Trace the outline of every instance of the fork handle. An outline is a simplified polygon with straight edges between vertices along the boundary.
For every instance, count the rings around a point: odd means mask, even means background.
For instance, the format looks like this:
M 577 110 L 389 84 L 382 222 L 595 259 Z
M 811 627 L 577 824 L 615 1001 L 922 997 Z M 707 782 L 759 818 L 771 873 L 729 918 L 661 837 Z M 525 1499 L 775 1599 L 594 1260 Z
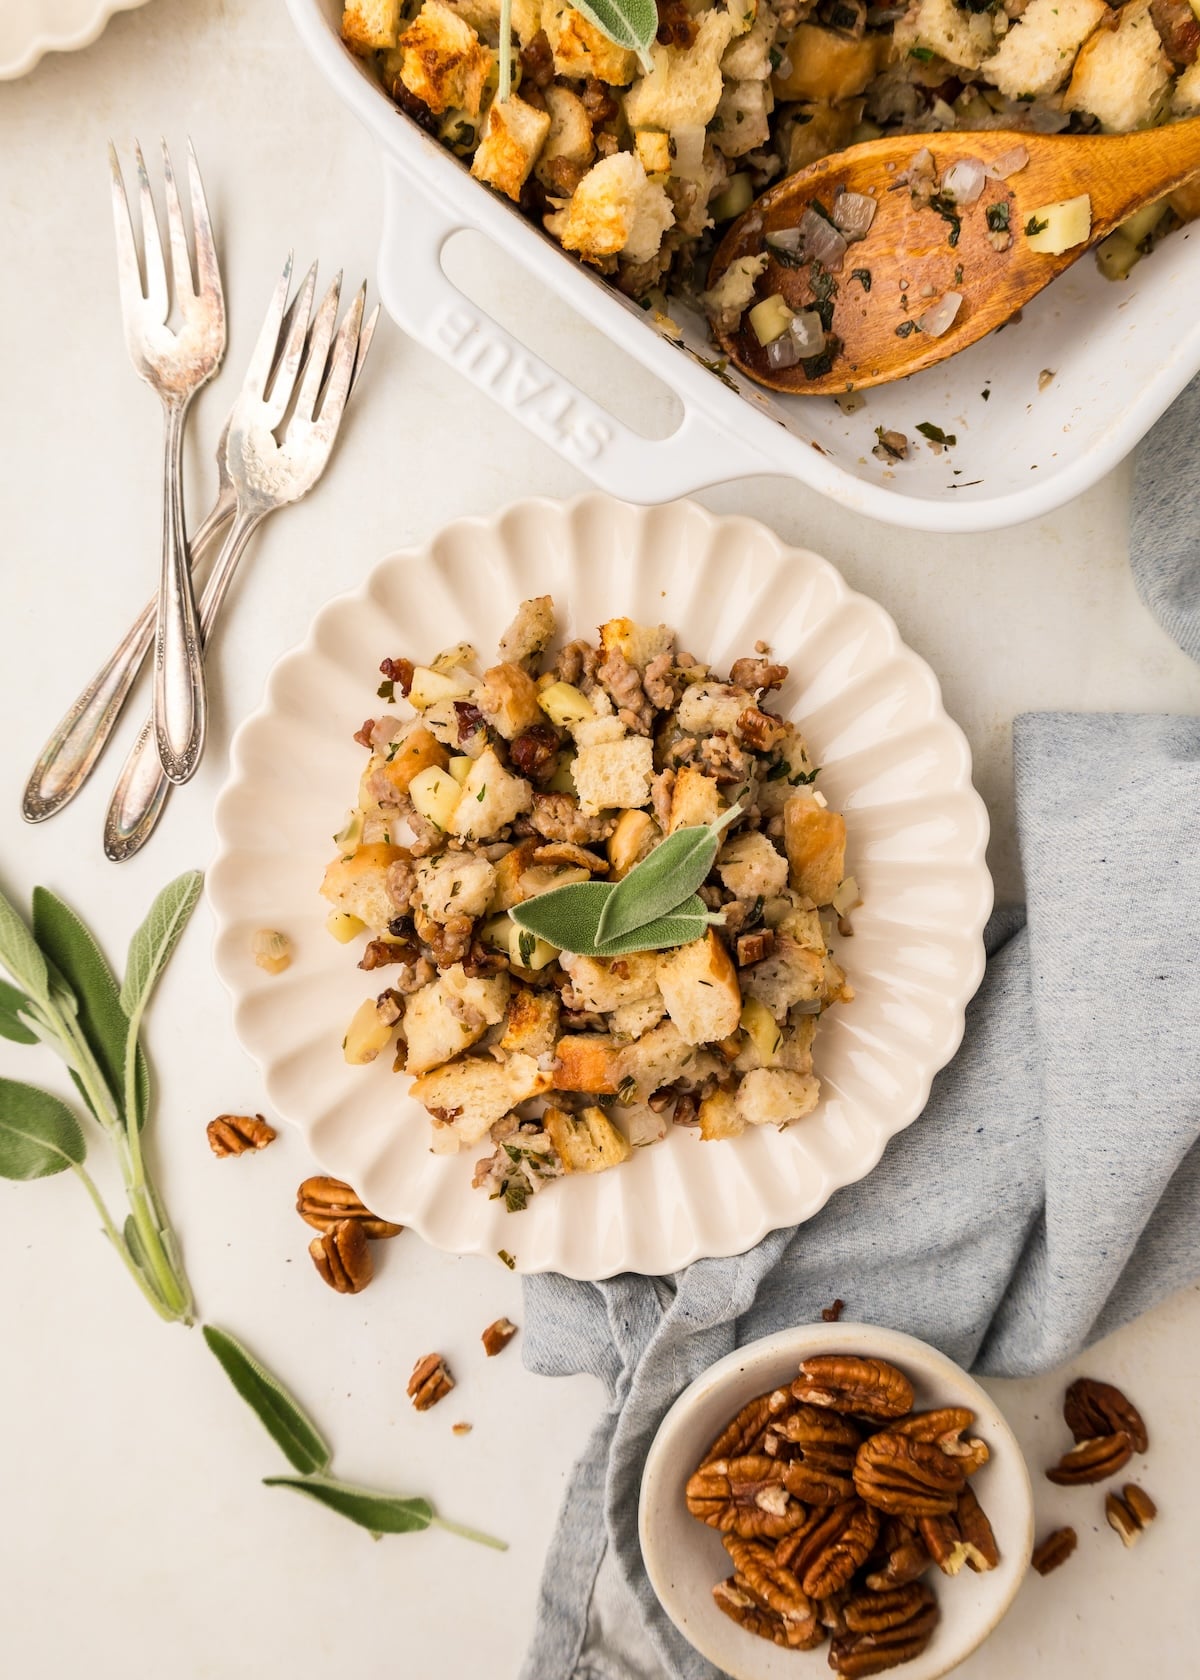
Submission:
M 182 442 L 188 399 L 169 401 L 165 408 L 163 537 L 155 649 L 154 720 L 158 754 L 165 773 L 172 782 L 185 783 L 195 772 L 203 750 L 207 724 L 207 700 L 198 612 L 190 574 L 184 523 L 182 489 Z
M 45 744 L 23 792 L 22 813 L 28 822 L 41 822 L 63 808 L 85 783 L 108 740 L 154 638 L 157 602 L 153 599 L 148 602 L 112 654 L 72 704 Z M 232 494 L 221 494 L 191 540 L 192 558 L 198 560 L 235 509 Z
M 173 782 L 163 772 L 157 748 L 154 716 L 145 722 L 125 762 L 110 801 L 104 827 L 104 851 L 113 862 L 125 861 L 141 849 L 158 823 Z M 225 596 L 247 542 L 264 515 L 238 515 L 203 590 L 199 606 L 200 635 L 208 641 Z

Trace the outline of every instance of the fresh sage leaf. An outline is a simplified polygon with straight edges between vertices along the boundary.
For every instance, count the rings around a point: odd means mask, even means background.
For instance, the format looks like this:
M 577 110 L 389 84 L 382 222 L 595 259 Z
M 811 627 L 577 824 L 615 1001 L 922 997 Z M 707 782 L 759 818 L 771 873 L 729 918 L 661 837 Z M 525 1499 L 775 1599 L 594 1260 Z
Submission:
M 664 949 L 690 943 L 704 936 L 709 926 L 723 922 L 723 915 L 710 914 L 700 897 L 693 895 L 667 914 L 614 939 L 596 945 L 594 954 L 605 959 L 637 952 Z
M 306 1475 L 327 1469 L 331 1456 L 330 1450 L 315 1426 L 278 1380 L 259 1363 L 234 1337 L 214 1326 L 205 1326 L 202 1331 L 205 1341 L 223 1368 L 238 1393 L 252 1409 L 294 1468 Z
M 38 1042 L 38 1036 L 22 1017 L 21 1011 L 30 1009 L 30 1001 L 26 995 L 7 983 L 0 980 L 0 1036 L 14 1042 L 28 1044 Z
M 575 7 L 614 43 L 635 53 L 643 70 L 649 72 L 653 67 L 650 49 L 660 24 L 655 0 L 574 0 Z
M 313 1499 L 365 1529 L 375 1537 L 390 1533 L 403 1533 L 424 1530 L 432 1524 L 498 1550 L 507 1550 L 506 1544 L 492 1537 L 437 1516 L 429 1500 L 419 1497 L 404 1499 L 323 1477 L 264 1477 L 264 1485 L 289 1487 Z
M 682 828 L 661 842 L 613 888 L 602 909 L 596 941 L 603 946 L 669 914 L 703 884 L 717 855 L 720 832 L 742 812 L 736 803 L 710 824 Z
M 6 897 L 0 892 L 0 962 L 31 1000 L 42 1005 L 49 1004 L 50 996 L 49 975 L 46 962 L 33 937 L 22 918 Z
M 83 1162 L 86 1156 L 86 1143 L 74 1115 L 58 1098 L 45 1091 L 14 1081 L 0 1080 L 0 1177 L 22 1181 L 51 1176 Z
M 139 1018 L 156 983 L 180 938 L 200 894 L 202 877 L 198 871 L 189 871 L 166 886 L 156 898 L 145 920 L 135 933 L 130 945 L 125 974 L 119 997 L 120 1006 L 131 1022 Z
M 77 1023 L 105 1079 L 117 1107 L 123 1102 L 128 1019 L 119 1001 L 119 990 L 107 961 L 90 931 L 70 907 L 43 887 L 34 888 L 32 923 L 38 946 L 72 991 L 77 1002 Z M 145 1057 L 139 1046 L 137 1070 L 138 1129 L 144 1125 L 149 1101 L 149 1077 Z M 76 1083 L 87 1102 L 89 1097 L 78 1077 Z
M 609 883 L 591 881 L 574 883 L 548 891 L 511 908 L 509 914 L 518 926 L 532 932 L 560 949 L 580 954 L 595 954 L 596 934 L 607 900 L 616 889 Z

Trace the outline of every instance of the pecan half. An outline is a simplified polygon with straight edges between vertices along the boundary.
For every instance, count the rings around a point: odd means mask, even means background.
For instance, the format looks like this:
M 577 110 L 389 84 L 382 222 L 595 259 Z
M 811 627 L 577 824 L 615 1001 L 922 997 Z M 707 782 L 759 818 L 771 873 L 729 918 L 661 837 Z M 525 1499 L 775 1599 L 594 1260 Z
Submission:
M 1134 1484 L 1126 1484 L 1121 1496 L 1110 1493 L 1105 1500 L 1105 1511 L 1107 1520 L 1127 1548 L 1135 1545 L 1148 1525 L 1157 1517 L 1157 1507 L 1148 1494 Z
M 856 1680 L 883 1672 L 913 1659 L 927 1647 L 938 1619 L 937 1602 L 931 1590 L 920 1582 L 886 1592 L 856 1595 L 847 1601 L 843 1611 L 849 1631 L 833 1640 L 829 1659 L 831 1667 L 848 1680 Z
M 418 1360 L 409 1379 L 406 1392 L 412 1400 L 414 1408 L 420 1411 L 428 1410 L 448 1394 L 456 1384 L 441 1354 L 430 1353 Z
M 220 1158 L 266 1148 L 278 1135 L 261 1114 L 251 1116 L 224 1114 L 209 1122 L 206 1129 L 207 1139 L 213 1154 Z
M 397 660 L 386 658 L 381 663 L 379 669 L 382 676 L 399 688 L 402 696 L 407 699 L 410 691 L 414 674 L 414 663 L 404 658 Z
M 571 842 L 559 841 L 537 847 L 533 854 L 533 862 L 543 864 L 563 864 L 586 869 L 591 875 L 603 875 L 608 873 L 610 867 L 609 863 L 592 852 Z
M 1066 1486 L 1084 1485 L 1099 1482 L 1115 1474 L 1128 1463 L 1133 1450 L 1130 1438 L 1123 1430 L 1110 1434 L 1081 1441 L 1064 1455 L 1058 1465 L 1046 1471 L 1047 1479 L 1056 1484 Z
M 1076 1549 L 1077 1535 L 1073 1528 L 1065 1527 L 1053 1531 L 1034 1549 L 1031 1560 L 1032 1568 L 1044 1577 L 1062 1565 Z
M 322 1235 L 314 1238 L 309 1245 L 310 1256 L 324 1281 L 338 1293 L 358 1293 L 369 1284 L 373 1275 L 373 1264 L 365 1232 L 361 1224 L 354 1220 L 342 1220 L 332 1224 Z
M 364 1236 L 381 1239 L 395 1237 L 404 1228 L 380 1218 L 369 1211 L 349 1185 L 328 1176 L 314 1176 L 303 1181 L 297 1191 L 296 1210 L 304 1221 L 317 1230 L 326 1232 L 339 1222 L 353 1222 L 362 1228 Z
M 729 682 L 733 686 L 753 691 L 767 691 L 780 687 L 787 677 L 789 667 L 777 664 L 764 657 L 760 656 L 755 658 L 744 657 L 736 660 L 730 669 Z
M 775 935 L 772 929 L 760 929 L 738 936 L 736 943 L 736 959 L 738 967 L 742 968 L 750 966 L 762 960 L 773 951 L 775 943 Z
M 493 1357 L 501 1352 L 509 1343 L 517 1333 L 517 1326 L 506 1317 L 502 1317 L 491 1323 L 482 1333 L 481 1338 L 487 1357 Z
M 744 1584 L 735 1576 L 714 1585 L 712 1592 L 714 1603 L 730 1618 L 751 1633 L 789 1649 L 810 1649 L 823 1641 L 825 1631 L 817 1625 L 815 1633 L 806 1632 L 807 1624 L 788 1619 L 758 1603 Z
M 800 1406 L 794 1412 L 770 1424 L 763 1436 L 762 1451 L 785 1466 L 784 1484 L 792 1494 L 806 1504 L 821 1506 L 839 1504 L 854 1496 L 853 1473 L 856 1453 L 861 1440 L 859 1432 L 849 1420 L 813 1407 Z
M 1144 1453 L 1148 1448 L 1148 1433 L 1140 1413 L 1119 1388 L 1107 1383 L 1086 1377 L 1075 1380 L 1067 1389 L 1063 1406 L 1064 1418 L 1077 1443 L 1121 1431 L 1129 1437 L 1133 1452 Z
M 792 1383 L 792 1394 L 801 1402 L 838 1411 L 886 1419 L 899 1418 L 911 1410 L 913 1399 L 912 1385 L 901 1371 L 886 1361 L 849 1355 L 815 1356 L 801 1363 L 799 1377 Z
M 793 1405 L 790 1393 L 785 1389 L 770 1391 L 754 1398 L 743 1407 L 712 1444 L 701 1461 L 701 1469 L 718 1459 L 736 1458 L 755 1449 L 767 1425 Z M 655 1106 L 651 1098 L 650 1107 Z
M 820 1601 L 845 1587 L 872 1551 L 878 1534 L 879 1514 L 853 1497 L 830 1510 L 820 1509 L 810 1513 L 802 1527 L 780 1541 L 775 1550 L 776 1560 L 796 1576 L 807 1596 Z
M 885 1430 L 866 1440 L 858 1450 L 854 1476 L 857 1491 L 863 1499 L 888 1513 L 916 1517 L 944 1514 L 954 1509 L 965 1479 L 961 1463 L 948 1457 L 939 1447 Z
M 901 1519 L 888 1519 L 883 1531 L 884 1556 L 877 1567 L 865 1576 L 865 1585 L 873 1591 L 882 1592 L 894 1587 L 906 1585 L 919 1578 L 930 1565 L 930 1554 L 919 1532 Z
M 839 1321 L 845 1308 L 845 1302 L 839 1297 L 827 1308 L 822 1309 L 821 1317 L 824 1322 L 835 1323 Z
M 989 1454 L 986 1444 L 978 1440 L 962 1440 L 963 1433 L 975 1420 L 975 1413 L 968 1408 L 949 1407 L 912 1414 L 891 1425 L 892 1432 L 905 1435 L 912 1439 L 937 1445 L 948 1455 L 971 1462 L 967 1473 L 987 1462 Z
M 805 1519 L 804 1507 L 792 1500 L 781 1478 L 781 1468 L 771 1459 L 758 1453 L 707 1462 L 689 1479 L 684 1493 L 690 1514 L 723 1533 L 732 1533 L 747 1538 L 776 1538 L 791 1533 Z
M 400 964 L 412 967 L 420 960 L 420 953 L 416 946 L 393 939 L 372 939 L 367 943 L 357 967 L 368 972 L 386 966 Z
M 776 1560 L 774 1547 L 761 1541 L 726 1534 L 722 1542 L 733 1563 L 736 1576 L 763 1606 L 794 1620 L 815 1622 L 814 1607 L 793 1572 Z
M 918 1518 L 918 1531 L 930 1556 L 944 1575 L 956 1576 L 966 1564 L 975 1573 L 988 1572 L 999 1563 L 999 1553 L 990 1523 L 971 1490 L 964 1487 L 953 1513 Z

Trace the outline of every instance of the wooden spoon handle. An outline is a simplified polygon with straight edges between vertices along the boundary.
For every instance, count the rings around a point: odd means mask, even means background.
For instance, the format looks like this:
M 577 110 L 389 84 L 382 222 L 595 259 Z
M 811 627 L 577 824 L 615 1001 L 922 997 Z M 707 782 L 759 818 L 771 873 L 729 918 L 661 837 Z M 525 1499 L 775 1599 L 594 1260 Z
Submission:
M 1165 196 L 1200 171 L 1200 117 L 1126 135 L 1063 137 L 1059 143 L 1078 152 L 1080 168 L 1075 191 L 1087 191 L 1092 198 L 1092 244 L 1104 237 L 1138 208 Z M 1021 178 L 1018 174 L 1011 184 L 1019 188 Z

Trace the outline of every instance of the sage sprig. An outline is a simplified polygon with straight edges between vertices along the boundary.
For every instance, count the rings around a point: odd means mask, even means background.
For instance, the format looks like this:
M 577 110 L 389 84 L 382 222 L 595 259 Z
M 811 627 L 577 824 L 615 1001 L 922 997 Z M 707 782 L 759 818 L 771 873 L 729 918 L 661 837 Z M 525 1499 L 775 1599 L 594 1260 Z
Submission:
M 677 946 L 703 937 L 709 926 L 723 923 L 723 914 L 710 912 L 696 893 L 712 869 L 719 847 L 721 831 L 742 813 L 737 803 L 710 823 L 678 829 L 632 869 L 619 883 L 577 882 L 543 893 L 510 909 L 509 916 L 521 927 L 562 950 L 585 955 L 612 957 Z
M 0 893 L 0 962 L 18 985 L 0 989 L 0 1033 L 15 1043 L 44 1043 L 60 1057 L 84 1103 L 114 1148 L 124 1184 L 129 1211 L 120 1230 L 86 1168 L 87 1140 L 71 1110 L 51 1093 L 13 1081 L 0 1081 L 0 1177 L 24 1180 L 72 1170 L 92 1201 L 105 1234 L 153 1309 L 166 1320 L 191 1323 L 193 1302 L 176 1243 L 144 1160 L 141 1133 L 149 1111 L 151 1084 L 138 1033 L 146 1004 L 198 898 L 201 877 L 192 871 L 162 891 L 133 941 L 125 985 L 120 989 L 96 940 L 73 910 L 45 888 L 34 889 L 31 927 Z
M 420 1496 L 405 1498 L 339 1481 L 327 1474 L 332 1456 L 318 1430 L 283 1384 L 232 1336 L 214 1326 L 204 1326 L 203 1337 L 236 1388 L 299 1474 L 264 1478 L 264 1485 L 288 1487 L 318 1502 L 379 1538 L 386 1533 L 416 1532 L 434 1525 L 494 1549 L 507 1550 L 505 1542 L 437 1516 L 430 1500 Z

